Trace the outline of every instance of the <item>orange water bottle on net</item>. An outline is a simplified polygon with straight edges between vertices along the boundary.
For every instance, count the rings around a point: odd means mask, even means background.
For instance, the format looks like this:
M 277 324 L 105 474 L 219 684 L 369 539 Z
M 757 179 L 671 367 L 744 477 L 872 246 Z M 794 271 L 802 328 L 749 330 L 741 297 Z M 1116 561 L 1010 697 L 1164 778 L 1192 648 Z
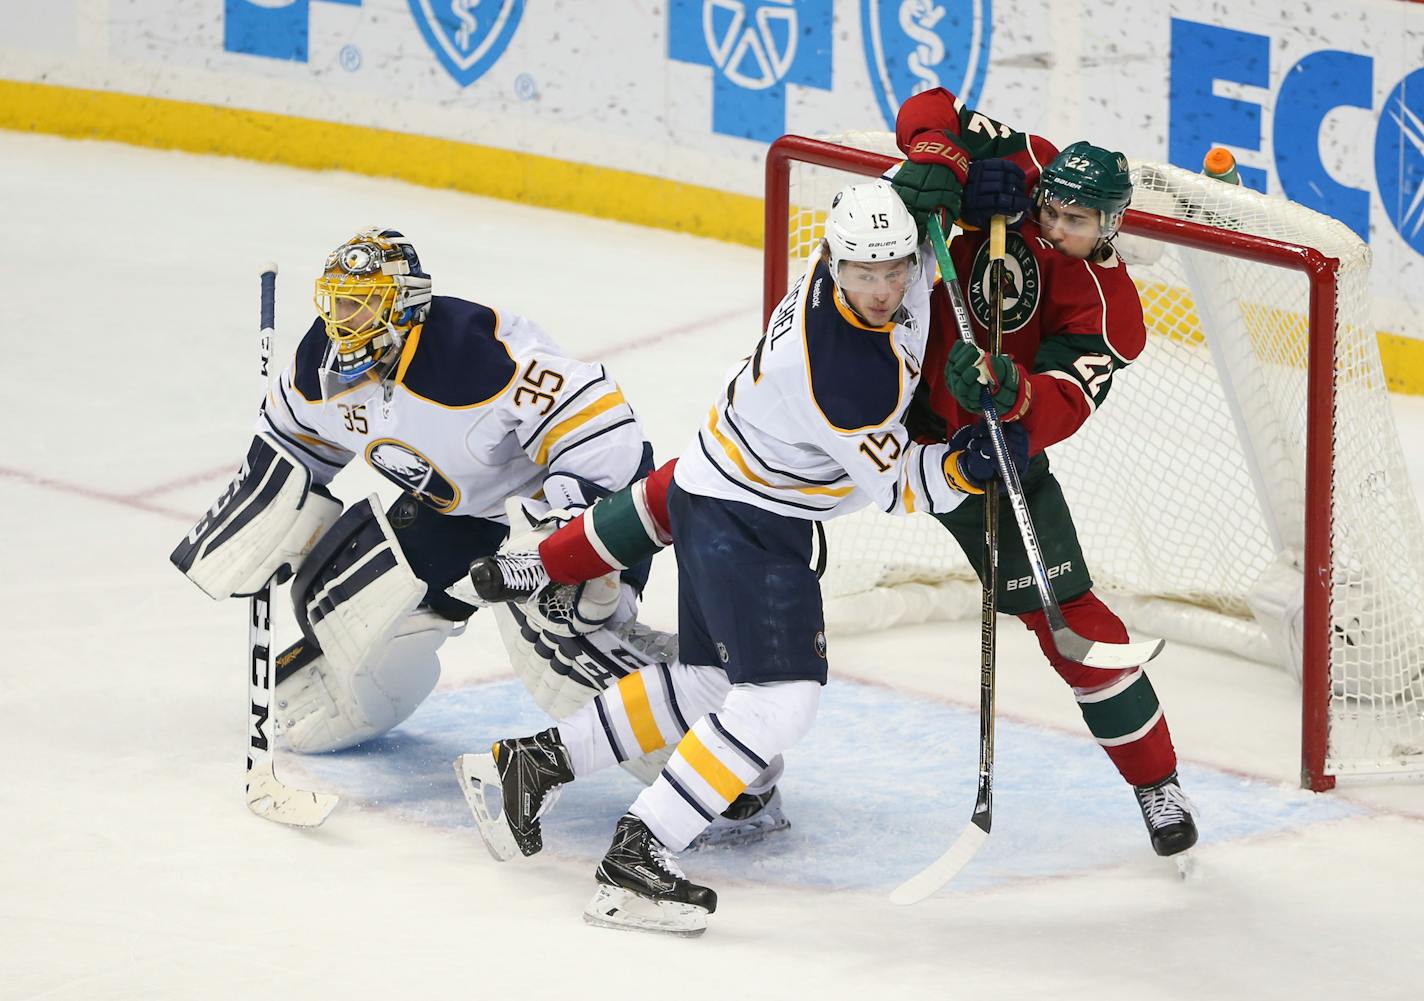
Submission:
M 1210 149 L 1204 158 L 1202 171 L 1206 176 L 1214 178 L 1230 184 L 1240 185 L 1241 181 L 1233 154 L 1225 148 L 1217 146 Z

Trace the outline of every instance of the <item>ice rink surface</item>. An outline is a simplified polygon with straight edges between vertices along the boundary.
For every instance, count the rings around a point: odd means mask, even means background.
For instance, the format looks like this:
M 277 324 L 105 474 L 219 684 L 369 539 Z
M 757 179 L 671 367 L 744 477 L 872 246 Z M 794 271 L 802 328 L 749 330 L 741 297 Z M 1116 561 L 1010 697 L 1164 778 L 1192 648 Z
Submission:
M 367 749 L 318 759 L 279 758 L 279 770 L 346 797 L 322 829 L 300 833 L 253 818 L 241 799 L 246 720 L 244 606 L 210 602 L 167 563 L 169 550 L 223 487 L 248 443 L 254 410 L 257 266 L 279 262 L 277 319 L 287 351 L 311 320 L 310 283 L 326 253 L 362 225 L 381 222 L 413 237 L 438 290 L 534 317 L 575 355 L 607 361 L 663 458 L 678 453 L 716 395 L 724 369 L 759 337 L 760 255 L 725 244 L 371 179 L 0 132 L 9 250 L 3 278 L 3 333 L 13 431 L 0 454 L 5 523 L 3 603 L 9 661 L 0 681 L 9 766 L 0 787 L 0 999 L 772 998 L 1159 999 L 1417 999 L 1420 910 L 1424 892 L 1424 785 L 1355 786 L 1318 797 L 1298 790 L 1299 689 L 1283 672 L 1176 644 L 1152 668 L 1182 759 L 1183 784 L 1202 811 L 1197 876 L 1186 883 L 1151 852 L 1131 794 L 1087 735 L 1070 695 L 1014 621 L 1000 624 L 1000 717 L 994 835 L 959 883 L 913 909 L 890 905 L 888 889 L 939 854 L 967 821 L 973 801 L 977 729 L 977 622 L 832 640 L 832 678 L 815 731 L 789 755 L 783 788 L 793 829 L 777 841 L 686 854 L 683 867 L 719 890 L 720 908 L 700 941 L 588 929 L 579 921 L 595 862 L 636 785 L 620 772 L 571 786 L 549 823 L 549 850 L 525 864 L 494 864 L 474 833 L 448 765 L 454 755 L 545 724 L 512 675 L 487 615 L 444 647 L 441 686 L 408 723 Z M 1417 493 L 1424 484 L 1424 399 L 1394 400 Z M 644 618 L 672 629 L 672 560 L 658 560 Z M 360 469 L 336 480 L 343 500 L 395 489 Z

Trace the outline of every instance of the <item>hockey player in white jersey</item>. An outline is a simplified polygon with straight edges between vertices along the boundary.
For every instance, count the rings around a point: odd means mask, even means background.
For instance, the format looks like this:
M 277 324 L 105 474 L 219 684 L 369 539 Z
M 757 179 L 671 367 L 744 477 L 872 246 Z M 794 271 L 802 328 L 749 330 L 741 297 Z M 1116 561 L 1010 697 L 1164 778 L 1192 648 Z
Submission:
M 664 769 L 617 824 L 612 844 L 596 871 L 597 892 L 583 913 L 590 923 L 691 935 L 703 932 L 717 894 L 686 879 L 674 857 L 748 787 L 766 787 L 776 780 L 781 755 L 810 729 L 827 675 L 827 645 L 816 565 L 822 522 L 872 503 L 893 514 L 951 510 L 996 480 L 983 425 L 965 429 L 948 443 L 924 444 L 910 440 L 902 420 L 916 387 L 928 332 L 932 274 L 913 219 L 888 183 L 870 182 L 843 189 L 832 204 L 821 249 L 774 313 L 755 351 L 732 372 L 727 387 L 677 464 L 667 501 L 679 572 L 679 659 L 629 674 L 554 727 L 532 736 L 498 740 L 489 754 L 463 754 L 455 769 L 487 845 L 497 860 L 534 854 L 543 847 L 539 818 L 559 785 L 662 746 L 676 745 Z M 1019 428 L 1004 427 L 1011 455 L 1021 469 L 1027 462 L 1028 440 Z
M 386 732 L 409 716 L 439 680 L 438 648 L 475 610 L 444 592 L 478 557 L 493 553 L 508 534 L 505 500 L 515 495 L 540 497 L 553 507 L 577 510 L 651 469 L 651 452 L 632 409 L 602 366 L 569 358 L 532 320 L 434 292 L 411 241 L 393 229 L 367 229 L 332 251 L 316 284 L 317 318 L 301 340 L 290 367 L 270 387 L 253 441 L 234 483 L 172 553 L 173 563 L 214 599 L 251 594 L 272 577 L 292 580 L 292 598 L 303 637 L 277 659 L 275 728 L 293 751 L 316 752 L 349 747 Z M 405 492 L 386 512 L 373 496 L 345 509 L 326 489 L 333 476 L 357 456 Z M 646 567 L 626 579 L 636 589 L 646 577 Z

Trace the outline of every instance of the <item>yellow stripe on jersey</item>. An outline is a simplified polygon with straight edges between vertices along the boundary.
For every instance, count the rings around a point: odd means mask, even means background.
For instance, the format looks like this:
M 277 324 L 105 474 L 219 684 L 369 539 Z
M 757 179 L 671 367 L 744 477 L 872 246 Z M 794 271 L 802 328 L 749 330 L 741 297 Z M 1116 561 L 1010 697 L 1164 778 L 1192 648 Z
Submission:
M 645 753 L 665 747 L 667 741 L 661 733 L 651 708 L 645 683 L 641 673 L 636 672 L 626 676 L 618 682 L 618 688 L 625 712 L 641 750 Z
M 626 402 L 620 390 L 615 389 L 592 403 L 586 408 L 556 425 L 547 432 L 535 458 L 536 463 L 546 466 L 549 453 L 554 445 L 560 440 L 595 417 L 617 406 Z
M 718 414 L 715 405 L 709 413 L 708 429 L 725 453 L 748 480 L 771 489 L 794 490 L 804 494 L 843 497 L 851 493 L 855 486 L 839 487 L 806 486 L 802 487 L 782 487 L 770 483 L 753 472 L 735 444 L 718 429 Z
M 403 382 L 407 370 L 417 351 L 424 324 L 420 323 L 413 327 L 406 339 L 400 358 L 394 381 L 398 383 Z
M 694 731 L 688 731 L 677 746 L 676 755 L 680 755 L 713 790 L 726 801 L 730 802 L 743 792 L 747 784 L 718 759 L 697 736 Z

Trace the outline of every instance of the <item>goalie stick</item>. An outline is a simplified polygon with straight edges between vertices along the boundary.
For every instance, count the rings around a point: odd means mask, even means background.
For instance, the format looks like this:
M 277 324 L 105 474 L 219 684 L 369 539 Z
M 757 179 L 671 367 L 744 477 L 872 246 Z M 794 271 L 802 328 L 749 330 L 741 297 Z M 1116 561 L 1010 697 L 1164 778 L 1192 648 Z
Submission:
M 246 762 L 246 800 L 251 811 L 267 820 L 298 827 L 315 827 L 321 824 L 337 805 L 339 796 L 307 791 L 283 784 L 275 774 L 272 738 L 271 701 L 274 679 L 271 627 L 271 599 L 272 583 L 270 579 L 250 598 L 249 633 L 249 744 Z M 264 399 L 268 388 L 268 372 L 275 322 L 275 296 L 276 264 L 267 264 L 260 273 L 260 378 Z

